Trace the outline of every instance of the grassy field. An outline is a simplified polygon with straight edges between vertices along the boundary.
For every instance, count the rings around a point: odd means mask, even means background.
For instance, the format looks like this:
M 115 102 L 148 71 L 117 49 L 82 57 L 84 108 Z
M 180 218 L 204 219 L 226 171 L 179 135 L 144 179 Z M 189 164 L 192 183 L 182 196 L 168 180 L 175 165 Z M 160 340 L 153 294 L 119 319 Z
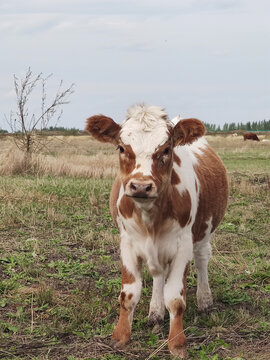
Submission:
M 118 298 L 121 282 L 117 231 L 112 222 L 108 207 L 109 193 L 113 178 L 118 169 L 116 152 L 113 147 L 100 145 L 89 137 L 54 137 L 42 154 L 33 158 L 32 168 L 22 177 L 23 160 L 7 138 L 1 138 L 0 193 L 0 359 L 65 359 L 69 360 L 90 359 L 114 360 L 135 359 L 170 359 L 166 344 L 169 324 L 168 313 L 163 327 L 153 334 L 146 324 L 151 292 L 151 278 L 144 269 L 143 295 L 136 310 L 131 342 L 124 351 L 116 350 L 110 346 L 110 337 L 119 311 Z M 189 359 L 216 360 L 227 359 L 270 360 L 270 226 L 269 222 L 270 202 L 270 142 L 244 142 L 242 138 L 208 136 L 208 140 L 224 161 L 227 168 L 231 187 L 227 213 L 212 242 L 213 254 L 209 271 L 214 300 L 214 308 L 210 314 L 199 314 L 196 305 L 196 275 L 192 264 L 188 277 L 187 309 L 184 315 L 184 325 L 187 337 Z

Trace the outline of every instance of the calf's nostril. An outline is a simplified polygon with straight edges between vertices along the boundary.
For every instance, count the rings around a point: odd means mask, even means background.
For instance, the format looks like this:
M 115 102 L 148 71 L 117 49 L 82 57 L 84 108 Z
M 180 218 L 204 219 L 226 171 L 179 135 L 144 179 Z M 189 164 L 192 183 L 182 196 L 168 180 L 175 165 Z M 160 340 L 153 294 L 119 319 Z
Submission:
M 148 184 L 150 185 L 147 185 L 146 190 L 146 192 L 150 192 L 152 189 L 152 184 Z
M 136 191 L 137 189 L 136 185 L 133 183 L 131 183 L 130 186 L 131 190 Z

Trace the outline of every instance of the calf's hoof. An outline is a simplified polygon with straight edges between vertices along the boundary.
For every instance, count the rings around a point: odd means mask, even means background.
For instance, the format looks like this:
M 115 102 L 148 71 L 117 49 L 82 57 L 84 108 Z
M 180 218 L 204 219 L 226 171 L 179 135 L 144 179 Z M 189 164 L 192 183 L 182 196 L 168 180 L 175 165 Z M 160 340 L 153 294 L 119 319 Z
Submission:
M 177 358 L 182 359 L 186 359 L 187 357 L 187 349 L 185 345 L 183 346 L 170 346 L 169 344 L 169 350 L 172 355 Z
M 111 345 L 115 348 L 116 348 L 120 349 L 125 347 L 125 345 L 129 342 L 130 338 L 130 334 L 128 333 L 126 333 L 126 334 L 119 331 L 115 330 L 112 335 L 111 341 Z
M 213 300 L 210 288 L 208 287 L 200 287 L 197 291 L 197 300 L 198 310 L 201 312 L 210 312 L 213 304 Z
M 122 349 L 126 346 L 129 341 L 130 340 L 122 339 L 118 340 L 114 338 L 111 338 L 111 342 L 110 343 L 113 348 L 118 349 Z
M 199 312 L 203 312 L 207 313 L 211 312 L 213 304 L 213 302 L 211 294 L 207 294 L 206 296 L 202 296 L 197 299 L 198 308 Z
M 163 317 L 157 313 L 155 312 L 153 312 L 149 314 L 147 324 L 149 327 L 153 327 L 160 326 L 163 322 Z

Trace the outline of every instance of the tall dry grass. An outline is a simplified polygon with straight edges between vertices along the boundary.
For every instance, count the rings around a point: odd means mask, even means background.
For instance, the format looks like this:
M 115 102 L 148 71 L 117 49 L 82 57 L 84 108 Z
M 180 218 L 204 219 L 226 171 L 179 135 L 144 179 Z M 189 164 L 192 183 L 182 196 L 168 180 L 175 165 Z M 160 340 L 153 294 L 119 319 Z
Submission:
M 33 154 L 31 159 L 28 162 L 25 158 L 24 154 L 17 149 L 13 148 L 9 153 L 4 156 L 1 156 L 0 174 L 3 175 L 28 174 L 43 175 L 68 176 L 75 177 L 83 176 L 87 177 L 106 178 L 115 177 L 118 171 L 118 159 L 115 154 L 111 155 L 97 154 L 92 156 L 80 155 L 61 155 L 56 157 L 40 154 L 37 155 Z
M 259 135 L 260 142 L 248 140 L 244 141 L 242 135 L 235 136 L 229 135 L 206 135 L 206 139 L 213 148 L 221 154 L 226 152 L 241 153 L 249 152 L 254 150 L 259 151 L 270 151 L 270 134 L 266 133 L 265 135 Z
M 6 175 L 25 174 L 46 175 L 65 176 L 78 177 L 82 176 L 86 177 L 105 178 L 115 177 L 118 171 L 118 158 L 117 153 L 112 146 L 103 146 L 89 137 L 73 137 L 54 137 L 47 145 L 43 152 L 38 154 L 32 154 L 31 159 L 27 159 L 24 153 L 17 149 L 10 139 L 7 139 L 2 143 L 0 155 L 0 175 Z
M 80 176 L 102 178 L 108 178 L 115 177 L 119 169 L 117 152 L 113 145 L 100 143 L 91 137 L 92 136 L 49 136 L 46 142 L 46 146 L 41 153 L 33 155 L 30 160 L 25 158 L 24 154 L 15 147 L 11 136 L 4 136 L 0 138 L 0 175 L 26 174 L 63 176 L 80 177 Z M 217 135 L 206 135 L 207 139 L 209 143 L 220 155 L 237 154 L 241 155 L 249 153 L 253 153 L 261 157 L 270 157 L 270 141 L 266 142 L 256 142 L 248 141 L 244 142 L 242 136 L 234 137 L 230 135 L 225 136 Z M 267 137 L 263 135 L 261 139 Z M 270 137 L 270 134 L 266 136 Z

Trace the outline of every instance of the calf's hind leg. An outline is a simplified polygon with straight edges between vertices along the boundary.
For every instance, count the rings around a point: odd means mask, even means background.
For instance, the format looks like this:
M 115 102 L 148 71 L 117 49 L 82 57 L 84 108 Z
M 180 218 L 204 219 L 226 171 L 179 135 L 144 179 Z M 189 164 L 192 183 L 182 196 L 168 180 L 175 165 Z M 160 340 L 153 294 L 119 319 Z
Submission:
M 148 324 L 149 326 L 153 326 L 161 324 L 163 322 L 165 310 L 164 299 L 164 294 L 165 274 L 159 274 L 161 275 L 157 275 L 153 276 L 153 287 L 148 318 Z
M 210 234 L 204 237 L 204 239 L 199 242 L 194 242 L 194 258 L 195 266 L 197 270 L 198 277 L 197 282 L 197 299 L 198 309 L 201 311 L 207 311 L 211 307 L 213 303 L 211 291 L 209 286 L 208 277 L 208 264 L 211 254 Z

